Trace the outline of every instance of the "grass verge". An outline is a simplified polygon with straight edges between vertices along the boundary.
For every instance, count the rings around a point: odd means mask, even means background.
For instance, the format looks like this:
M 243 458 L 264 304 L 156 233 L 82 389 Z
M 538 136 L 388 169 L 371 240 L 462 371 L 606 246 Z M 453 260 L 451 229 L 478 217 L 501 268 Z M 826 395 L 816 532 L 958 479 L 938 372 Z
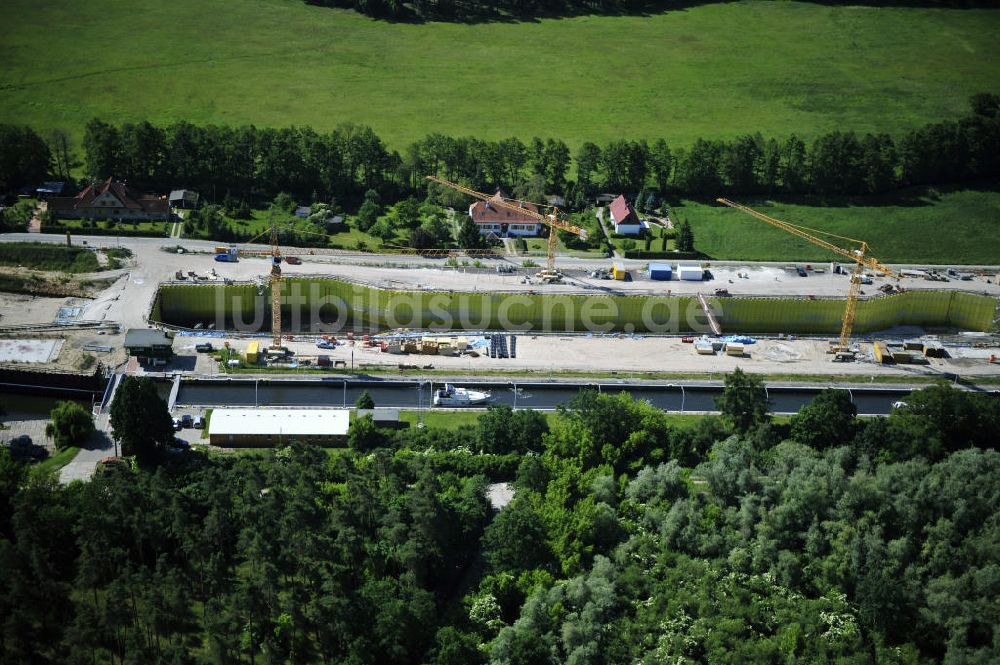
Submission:
M 83 247 L 58 245 L 50 243 L 27 243 L 0 243 L 0 265 L 21 267 L 29 269 L 77 273 L 94 272 L 100 269 L 95 253 Z
M 79 451 L 79 447 L 69 447 L 57 452 L 33 467 L 33 473 L 40 474 L 45 474 L 54 472 L 57 473 L 66 465 L 73 460 Z

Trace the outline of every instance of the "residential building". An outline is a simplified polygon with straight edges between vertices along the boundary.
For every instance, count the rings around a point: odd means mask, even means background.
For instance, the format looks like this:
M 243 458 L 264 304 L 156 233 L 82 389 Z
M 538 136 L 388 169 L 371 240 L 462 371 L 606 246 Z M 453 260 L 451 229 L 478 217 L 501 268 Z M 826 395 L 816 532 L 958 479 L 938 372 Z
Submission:
M 623 195 L 620 195 L 610 203 L 608 208 L 612 224 L 613 224 L 613 234 L 638 236 L 642 235 L 643 231 L 648 228 L 648 224 L 645 220 L 641 220 L 632 207 L 627 201 Z
M 227 447 L 262 447 L 283 446 L 293 441 L 328 446 L 342 445 L 346 442 L 349 425 L 349 409 L 305 409 L 283 408 L 233 409 L 214 409 L 209 424 L 209 440 L 212 445 Z
M 105 182 L 89 185 L 74 197 L 54 197 L 49 200 L 48 207 L 57 217 L 67 218 L 134 220 L 168 220 L 170 215 L 169 203 L 166 197 L 136 192 L 124 183 L 108 178 Z
M 543 224 L 530 214 L 538 214 L 538 209 L 533 203 L 508 199 L 499 188 L 494 196 L 485 201 L 475 201 L 469 208 L 469 216 L 476 225 L 480 233 L 485 235 L 492 233 L 500 237 L 529 236 L 536 236 L 540 234 Z M 497 205 L 502 202 L 517 206 L 521 210 L 515 210 L 503 205 Z

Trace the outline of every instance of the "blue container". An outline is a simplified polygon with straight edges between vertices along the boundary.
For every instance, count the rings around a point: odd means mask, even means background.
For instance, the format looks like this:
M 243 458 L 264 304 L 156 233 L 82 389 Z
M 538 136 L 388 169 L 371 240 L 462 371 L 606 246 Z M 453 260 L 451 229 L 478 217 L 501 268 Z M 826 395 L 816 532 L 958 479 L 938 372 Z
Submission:
M 649 277 L 653 280 L 670 281 L 672 278 L 672 269 L 671 264 L 665 263 L 649 263 Z

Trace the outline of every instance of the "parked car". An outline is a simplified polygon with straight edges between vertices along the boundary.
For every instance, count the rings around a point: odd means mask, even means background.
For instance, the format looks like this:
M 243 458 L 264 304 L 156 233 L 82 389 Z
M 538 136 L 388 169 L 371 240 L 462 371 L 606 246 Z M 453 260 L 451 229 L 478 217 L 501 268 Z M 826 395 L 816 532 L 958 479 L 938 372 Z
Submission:
M 184 414 L 180 418 L 180 422 L 183 428 L 188 428 L 192 427 L 193 423 L 193 419 L 191 415 Z
M 286 263 L 290 265 L 301 265 L 302 262 L 300 258 L 296 256 L 289 256 L 285 258 Z
M 805 269 L 800 266 L 796 266 L 796 271 L 799 277 L 806 277 L 807 273 Z
M 207 343 L 200 343 L 195 346 L 196 351 L 202 353 L 211 352 L 215 349 L 211 343 L 205 342 Z
M 193 427 L 196 429 L 204 429 L 205 423 L 203 416 L 195 416 L 193 419 Z
M 178 437 L 174 437 L 170 445 L 174 448 L 183 449 L 187 449 L 191 446 L 187 441 Z
M 176 418 L 173 418 L 172 420 L 174 431 L 178 431 L 182 429 L 182 425 L 180 419 Z
M 316 343 L 316 347 L 322 349 L 335 349 L 335 344 L 329 341 L 322 340 Z

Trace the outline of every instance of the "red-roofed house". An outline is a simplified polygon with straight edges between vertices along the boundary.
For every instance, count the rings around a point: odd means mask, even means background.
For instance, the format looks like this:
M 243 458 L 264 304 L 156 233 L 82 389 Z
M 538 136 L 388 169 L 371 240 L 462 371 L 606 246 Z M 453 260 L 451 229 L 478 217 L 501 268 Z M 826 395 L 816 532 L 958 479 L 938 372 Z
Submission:
M 615 234 L 624 235 L 641 235 L 644 228 L 648 228 L 648 225 L 642 220 L 638 216 L 626 200 L 624 195 L 620 195 L 609 204 L 609 211 Z
M 169 220 L 169 205 L 166 197 L 137 193 L 121 182 L 109 178 L 102 183 L 90 185 L 74 197 L 54 197 L 49 200 L 48 207 L 57 217 L 70 218 L 136 220 Z
M 538 220 L 525 213 L 494 203 L 506 201 L 528 212 L 537 214 L 538 210 L 535 205 L 527 202 L 510 200 L 498 189 L 496 193 L 491 199 L 484 201 L 478 201 L 470 205 L 468 214 L 479 230 L 481 234 L 493 233 L 501 237 L 508 236 L 535 236 L 539 235 L 542 225 Z

